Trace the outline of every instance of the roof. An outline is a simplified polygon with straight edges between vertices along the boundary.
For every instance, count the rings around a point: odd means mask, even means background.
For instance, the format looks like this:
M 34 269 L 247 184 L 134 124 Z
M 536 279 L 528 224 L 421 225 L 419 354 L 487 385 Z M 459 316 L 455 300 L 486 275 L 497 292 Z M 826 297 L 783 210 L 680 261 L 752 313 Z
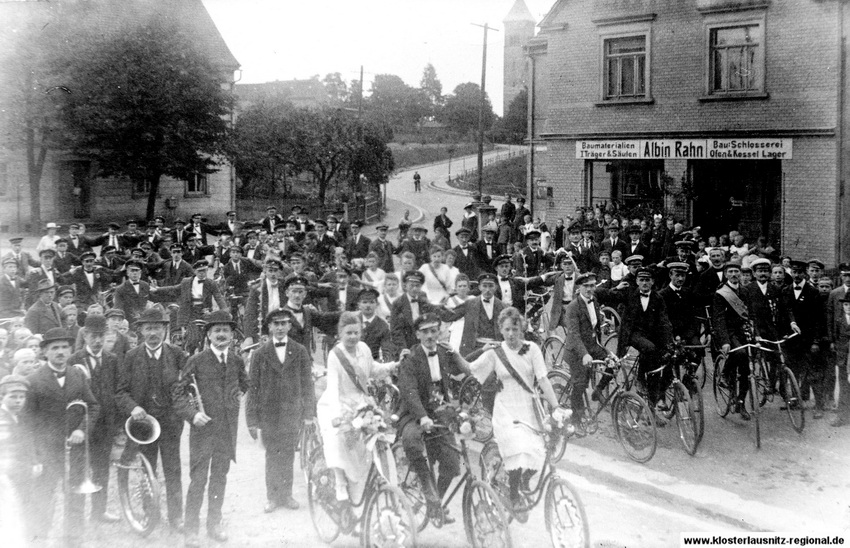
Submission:
M 327 104 L 330 99 L 322 82 L 314 78 L 301 80 L 279 80 L 271 82 L 252 84 L 237 83 L 234 92 L 239 102 L 243 107 L 270 99 L 284 98 L 299 107 L 315 107 Z
M 504 23 L 513 22 L 529 22 L 536 23 L 535 19 L 523 0 L 516 0 L 512 8 L 503 20 Z

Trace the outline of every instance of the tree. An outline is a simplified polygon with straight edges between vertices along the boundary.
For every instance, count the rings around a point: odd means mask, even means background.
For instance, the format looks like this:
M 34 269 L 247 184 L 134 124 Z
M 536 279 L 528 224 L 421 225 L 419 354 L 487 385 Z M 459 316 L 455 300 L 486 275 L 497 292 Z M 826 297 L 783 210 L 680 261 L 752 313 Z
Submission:
M 481 101 L 481 94 L 480 85 L 473 83 L 462 83 L 455 88 L 453 94 L 447 97 L 441 121 L 457 133 L 464 135 L 478 130 L 479 124 L 479 108 Z M 485 132 L 491 128 L 495 116 L 489 98 L 485 94 L 484 125 Z
M 328 73 L 322 81 L 322 82 L 333 105 L 340 105 L 348 101 L 349 97 L 349 93 L 348 88 L 340 73 Z
M 510 103 L 502 121 L 501 125 L 507 139 L 513 143 L 521 143 L 527 133 L 528 123 L 527 115 L 528 111 L 528 93 L 527 89 L 523 89 Z
M 335 108 L 316 110 L 264 103 L 249 108 L 238 120 L 228 152 L 242 181 L 255 185 L 275 184 L 286 173 L 311 172 L 316 183 L 318 201 L 324 203 L 330 184 L 346 185 L 357 190 L 360 174 L 375 184 L 386 182 L 394 167 L 392 155 L 387 143 L 392 139 L 391 129 L 358 118 L 351 113 Z
M 424 68 L 422 77 L 420 83 L 420 88 L 427 98 L 429 103 L 429 116 L 436 116 L 443 103 L 442 89 L 442 85 L 440 81 L 437 77 L 436 70 L 432 64 L 428 63 Z
M 72 93 L 63 114 L 66 126 L 74 129 L 70 142 L 74 155 L 96 161 L 102 175 L 127 176 L 135 186 L 149 186 L 146 216 L 153 218 L 160 180 L 163 175 L 184 179 L 195 173 L 210 173 L 216 170 L 217 156 L 223 152 L 228 128 L 227 118 L 231 112 L 232 98 L 221 86 L 223 77 L 177 28 L 158 22 L 150 22 L 101 37 L 79 40 L 66 50 L 72 53 L 58 61 L 66 67 Z

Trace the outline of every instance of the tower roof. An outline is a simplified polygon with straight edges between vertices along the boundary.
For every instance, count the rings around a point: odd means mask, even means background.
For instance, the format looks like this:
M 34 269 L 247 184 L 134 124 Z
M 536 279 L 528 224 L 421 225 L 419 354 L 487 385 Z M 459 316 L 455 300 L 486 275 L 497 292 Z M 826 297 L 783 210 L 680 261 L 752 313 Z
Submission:
M 535 19 L 523 0 L 516 0 L 516 1 L 510 11 L 503 20 L 504 23 L 517 22 L 529 22 L 536 23 Z

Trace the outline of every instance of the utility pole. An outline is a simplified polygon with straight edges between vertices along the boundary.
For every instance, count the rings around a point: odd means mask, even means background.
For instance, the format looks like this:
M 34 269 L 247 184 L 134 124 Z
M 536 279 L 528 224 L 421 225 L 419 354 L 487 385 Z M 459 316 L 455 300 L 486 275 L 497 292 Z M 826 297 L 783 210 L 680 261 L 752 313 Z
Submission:
M 362 120 L 363 89 L 364 77 L 364 72 L 363 65 L 361 65 L 360 70 L 360 86 L 358 102 L 358 118 Z
M 478 170 L 478 192 L 479 196 L 483 196 L 482 188 L 483 184 L 483 166 L 484 144 L 484 118 L 486 103 L 486 90 L 485 92 L 486 76 L 487 42 L 488 30 L 498 30 L 488 26 L 488 22 L 483 25 L 473 23 L 474 26 L 482 27 L 484 29 L 483 36 L 483 48 L 479 112 L 478 156 L 477 160 Z

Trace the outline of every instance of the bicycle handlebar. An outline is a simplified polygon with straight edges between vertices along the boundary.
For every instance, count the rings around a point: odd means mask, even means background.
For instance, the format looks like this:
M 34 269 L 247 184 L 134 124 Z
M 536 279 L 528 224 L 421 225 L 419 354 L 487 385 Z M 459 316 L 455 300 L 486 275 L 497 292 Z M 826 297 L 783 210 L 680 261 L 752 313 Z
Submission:
M 516 424 L 524 426 L 529 429 L 538 434 L 543 434 L 543 432 L 532 425 L 524 421 L 514 419 L 513 424 Z
M 765 352 L 774 352 L 773 350 L 764 348 L 758 344 L 748 343 L 735 348 L 728 351 L 727 354 L 748 348 L 753 348 Z
M 799 333 L 795 333 L 788 335 L 779 340 L 775 341 L 768 340 L 757 336 L 757 341 L 761 343 L 767 343 L 779 346 L 792 338 L 796 337 Z

